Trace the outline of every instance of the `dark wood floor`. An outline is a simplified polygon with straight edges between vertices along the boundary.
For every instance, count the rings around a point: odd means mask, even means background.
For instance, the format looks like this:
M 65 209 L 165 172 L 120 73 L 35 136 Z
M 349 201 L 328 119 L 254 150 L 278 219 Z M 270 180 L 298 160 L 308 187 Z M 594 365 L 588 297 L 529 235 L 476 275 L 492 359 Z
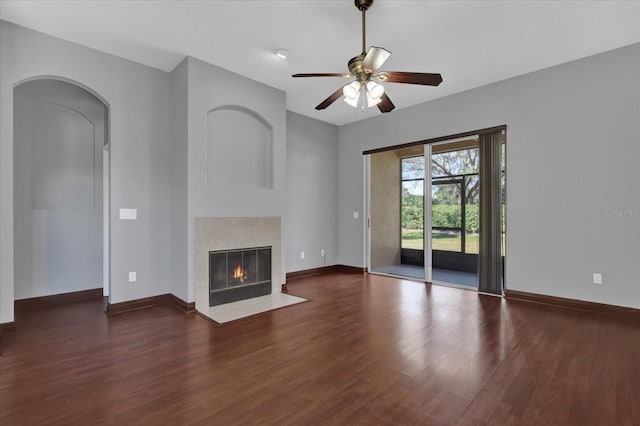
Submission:
M 337 274 L 296 280 L 288 285 L 291 293 L 312 301 L 220 326 L 193 315 L 189 317 L 170 307 L 158 307 L 106 318 L 101 300 L 15 312 L 19 335 L 4 339 L 4 356 L 0 361 L 0 421 L 2 425 L 78 424 L 223 425 L 244 424 L 360 424 L 369 425 L 402 424 L 438 425 L 443 424 L 640 425 L 640 322 L 522 302 L 507 301 L 459 289 L 431 286 L 379 276 Z

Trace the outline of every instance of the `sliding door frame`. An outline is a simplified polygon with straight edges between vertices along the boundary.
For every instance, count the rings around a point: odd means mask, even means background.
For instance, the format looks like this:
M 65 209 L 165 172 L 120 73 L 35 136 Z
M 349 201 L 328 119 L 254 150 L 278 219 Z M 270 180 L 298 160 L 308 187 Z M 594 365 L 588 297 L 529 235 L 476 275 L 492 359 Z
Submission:
M 363 155 L 363 167 L 364 189 L 364 204 L 365 208 L 364 213 L 364 231 L 363 235 L 365 236 L 364 255 L 366 271 L 371 273 L 371 197 L 371 165 L 370 167 L 371 162 L 370 155 Z
M 371 272 L 371 217 L 370 213 L 371 203 L 371 187 L 370 182 L 371 176 L 370 155 L 381 152 L 391 151 L 423 145 L 424 149 L 425 163 L 424 196 L 424 262 L 425 282 L 432 283 L 432 231 L 431 227 L 432 217 L 432 206 L 431 193 L 432 189 L 431 172 L 431 164 L 432 146 L 440 142 L 449 142 L 470 137 L 475 137 L 496 132 L 506 132 L 507 124 L 438 137 L 380 148 L 372 149 L 363 151 L 363 178 L 364 182 L 363 206 L 365 210 L 364 231 L 364 256 L 367 272 Z M 507 288 L 506 271 L 506 264 L 503 279 L 503 290 Z M 505 180 L 506 176 L 506 157 L 505 159 Z M 506 241 L 504 255 L 506 260 Z
M 425 165 L 424 169 L 423 216 L 423 237 L 424 259 L 424 281 L 431 283 L 432 281 L 432 261 L 432 230 L 431 226 L 432 220 L 432 199 L 431 195 L 432 189 L 432 181 L 431 177 L 432 171 L 431 157 L 432 153 L 432 148 L 431 144 L 424 144 L 424 161 Z

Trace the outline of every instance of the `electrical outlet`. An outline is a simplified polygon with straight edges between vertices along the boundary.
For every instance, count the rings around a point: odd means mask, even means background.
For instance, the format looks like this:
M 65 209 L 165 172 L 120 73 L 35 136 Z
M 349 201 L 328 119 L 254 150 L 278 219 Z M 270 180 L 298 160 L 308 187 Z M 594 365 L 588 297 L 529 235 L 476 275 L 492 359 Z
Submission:
M 325 250 L 321 250 L 321 256 L 324 257 L 325 255 Z
M 129 282 L 135 282 L 137 278 L 136 276 L 136 272 L 129 272 Z
M 602 284 L 602 274 L 598 273 L 594 273 L 593 276 L 593 283 L 596 284 Z
M 304 251 L 301 251 L 300 254 L 300 258 L 303 259 L 305 258 L 305 254 Z

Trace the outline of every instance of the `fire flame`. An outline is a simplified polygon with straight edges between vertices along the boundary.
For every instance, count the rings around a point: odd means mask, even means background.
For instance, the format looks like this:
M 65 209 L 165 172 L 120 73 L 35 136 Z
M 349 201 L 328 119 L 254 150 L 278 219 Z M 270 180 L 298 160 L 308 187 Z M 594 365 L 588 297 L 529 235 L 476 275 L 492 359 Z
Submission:
M 235 269 L 233 271 L 233 275 L 232 273 L 233 278 L 238 279 L 242 282 L 247 278 L 245 273 L 240 265 L 237 265 Z

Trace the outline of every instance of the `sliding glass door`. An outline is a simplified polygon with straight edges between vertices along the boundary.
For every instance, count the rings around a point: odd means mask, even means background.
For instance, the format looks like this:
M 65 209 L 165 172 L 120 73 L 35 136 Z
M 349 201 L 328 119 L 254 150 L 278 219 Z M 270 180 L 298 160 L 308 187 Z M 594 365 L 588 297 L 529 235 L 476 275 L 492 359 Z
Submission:
M 401 263 L 411 265 L 420 266 L 424 266 L 424 243 L 425 239 L 424 230 L 424 192 L 425 175 L 424 170 L 425 163 L 424 156 L 417 156 L 400 159 L 401 171 L 401 204 L 400 208 L 401 222 L 401 240 L 400 244 L 401 252 Z
M 469 287 L 478 288 L 479 264 L 483 264 L 483 281 L 492 283 L 492 287 L 483 286 L 481 291 L 499 293 L 502 287 L 501 264 L 504 253 L 504 199 L 505 176 L 504 148 L 504 134 L 499 131 L 494 135 L 471 135 L 456 139 L 387 150 L 378 150 L 365 156 L 365 179 L 367 211 L 366 249 L 368 271 Z M 484 217 L 486 237 L 483 246 L 481 216 Z M 481 184 L 485 191 L 484 211 L 481 205 Z M 481 162 L 490 172 L 485 173 L 481 171 Z M 490 164 L 482 163 L 482 155 Z M 491 142 L 491 150 L 486 149 Z

